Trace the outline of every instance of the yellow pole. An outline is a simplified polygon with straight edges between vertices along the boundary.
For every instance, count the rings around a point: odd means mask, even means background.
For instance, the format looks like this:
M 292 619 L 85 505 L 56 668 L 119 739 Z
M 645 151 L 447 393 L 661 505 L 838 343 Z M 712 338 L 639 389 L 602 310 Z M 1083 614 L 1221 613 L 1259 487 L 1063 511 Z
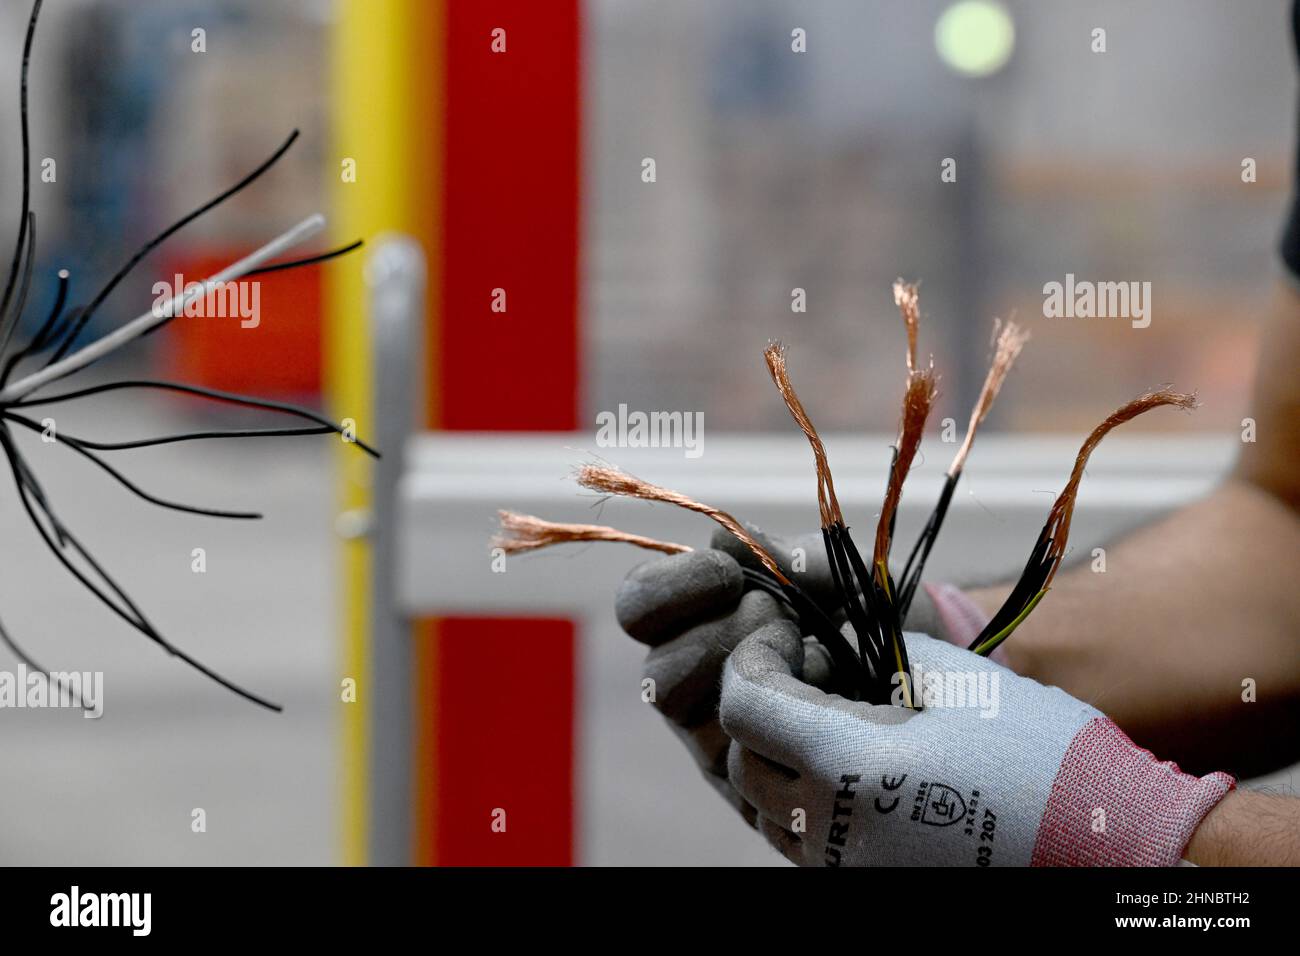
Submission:
M 386 231 L 405 232 L 421 242 L 427 255 L 430 314 L 437 306 L 440 258 L 436 243 L 441 176 L 442 0 L 337 0 L 332 53 L 332 148 L 327 150 L 328 180 L 334 184 L 332 225 L 336 241 L 371 240 Z M 355 680 L 356 703 L 343 703 L 341 777 L 342 789 L 343 863 L 364 866 L 368 857 L 370 744 L 369 695 L 370 548 L 364 536 L 343 541 L 340 613 L 344 628 L 341 680 Z M 360 258 L 327 271 L 327 324 L 325 332 L 325 387 L 333 416 L 355 420 L 360 435 L 372 430 L 372 368 L 366 296 Z M 367 462 L 340 443 L 338 463 L 343 510 L 357 514 L 367 514 L 370 504 Z

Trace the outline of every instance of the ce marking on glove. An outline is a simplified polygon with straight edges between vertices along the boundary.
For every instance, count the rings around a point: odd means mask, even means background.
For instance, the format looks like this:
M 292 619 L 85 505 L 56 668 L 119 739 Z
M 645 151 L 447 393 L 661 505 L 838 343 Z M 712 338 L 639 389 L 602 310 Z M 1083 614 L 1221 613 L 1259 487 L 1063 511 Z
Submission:
M 906 773 L 899 777 L 882 776 L 881 785 L 884 790 L 892 792 L 898 790 L 908 778 Z M 895 796 L 887 803 L 882 802 L 882 796 L 877 796 L 874 801 L 876 810 L 882 814 L 887 814 L 896 809 L 900 801 L 899 797 Z

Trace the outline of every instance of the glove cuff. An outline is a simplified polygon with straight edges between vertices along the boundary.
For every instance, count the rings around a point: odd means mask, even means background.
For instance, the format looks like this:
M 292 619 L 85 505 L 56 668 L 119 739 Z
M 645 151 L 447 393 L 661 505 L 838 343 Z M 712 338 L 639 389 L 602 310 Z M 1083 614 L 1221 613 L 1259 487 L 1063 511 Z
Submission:
M 1031 866 L 1176 866 L 1201 819 L 1235 786 L 1235 778 L 1222 772 L 1199 778 L 1182 772 L 1175 763 L 1158 761 L 1151 752 L 1139 747 L 1109 718 L 1097 717 L 1087 722 L 1073 738 L 1057 773 L 1035 841 Z

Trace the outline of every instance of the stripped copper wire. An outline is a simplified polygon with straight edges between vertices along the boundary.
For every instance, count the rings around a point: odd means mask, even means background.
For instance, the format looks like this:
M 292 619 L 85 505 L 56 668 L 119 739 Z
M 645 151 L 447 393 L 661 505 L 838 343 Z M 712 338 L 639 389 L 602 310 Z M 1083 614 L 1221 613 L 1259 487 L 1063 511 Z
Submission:
M 912 549 L 899 579 L 898 594 L 899 617 L 906 618 L 929 556 L 940 530 L 978 429 L 988 414 L 1008 375 L 1029 337 L 1029 333 L 1012 322 L 1004 324 L 995 319 L 993 334 L 993 355 L 987 375 L 972 411 L 962 443 L 949 466 L 939 497 Z
M 694 550 L 689 546 L 672 542 L 667 542 L 601 525 L 553 522 L 534 516 L 502 509 L 497 511 L 502 531 L 491 540 L 492 547 L 499 547 L 509 554 L 525 552 L 563 543 L 600 541 L 625 543 L 667 554 L 677 554 Z
M 913 369 L 909 374 L 900 419 L 899 435 L 891 465 L 885 495 L 877 525 L 871 571 L 883 648 L 891 668 L 889 672 L 897 680 L 903 706 L 911 708 L 915 705 L 911 684 L 911 672 L 902 632 L 902 615 L 888 564 L 894 529 L 894 523 L 904 484 L 916 455 L 936 393 L 935 376 L 932 367 L 923 370 Z
M 894 519 L 901 496 L 903 484 L 909 472 L 921 441 L 925 425 L 937 393 L 935 376 L 932 368 L 921 370 L 913 370 L 909 375 L 900 418 L 899 438 L 876 531 L 873 560 L 878 581 L 883 585 L 888 574 L 887 563 L 892 539 Z
M 971 414 L 963 441 L 949 467 L 940 500 L 916 544 L 896 588 L 888 564 L 902 488 L 914 462 L 937 391 L 933 364 L 922 369 L 917 362 L 919 315 L 917 286 L 898 280 L 893 291 L 907 330 L 907 381 L 889 478 L 877 526 L 870 569 L 856 548 L 838 502 L 825 446 L 790 381 L 784 345 L 772 341 L 764 352 L 767 368 L 790 414 L 810 444 L 815 460 L 820 518 L 830 569 L 844 614 L 858 641 L 850 644 L 831 615 L 788 578 L 762 544 L 730 514 L 611 467 L 586 464 L 576 474 L 580 485 L 595 491 L 669 503 L 710 517 L 745 544 L 771 576 L 745 567 L 746 586 L 764 589 L 783 602 L 832 654 L 840 691 L 858 699 L 916 707 L 902 625 L 923 567 L 977 434 L 1028 339 L 1028 333 L 1013 322 L 995 323 L 991 364 Z M 1122 406 L 1093 429 L 1081 447 L 1066 485 L 1055 501 L 1022 574 L 1008 598 L 969 649 L 986 656 L 1026 618 L 1042 599 L 1063 559 L 1080 482 L 1091 453 L 1111 429 L 1163 404 L 1193 409 L 1195 397 L 1161 387 Z M 672 554 L 691 550 L 687 546 L 657 541 L 597 525 L 567 525 L 502 511 L 503 534 L 493 542 L 513 553 L 573 540 L 622 541 Z
M 972 446 L 976 432 L 987 416 L 1009 373 L 1029 338 L 1029 333 L 1010 320 L 1004 324 L 995 319 L 994 334 L 994 354 L 985 380 L 970 417 L 964 438 L 947 471 L 947 475 L 955 475 L 961 471 Z
M 1197 406 L 1195 395 L 1177 392 L 1164 386 L 1144 394 L 1118 409 L 1092 430 L 1080 448 L 1067 483 L 1053 505 L 1020 578 L 1003 604 L 968 648 L 981 656 L 989 654 L 1025 620 L 1046 594 L 1063 560 L 1080 483 L 1090 455 L 1103 438 L 1115 427 L 1157 407 L 1174 406 L 1189 410 Z
M 894 302 L 899 309 L 905 324 L 907 337 L 907 367 L 909 374 L 917 369 L 917 354 L 920 314 L 919 313 L 919 286 L 915 283 L 909 283 L 900 278 L 893 283 Z
M 576 474 L 576 480 L 583 487 L 606 494 L 618 495 L 668 503 L 705 515 L 718 523 L 744 544 L 782 585 L 792 584 L 772 556 L 737 519 L 725 511 L 694 500 L 683 494 L 645 481 L 613 467 L 588 464 L 580 467 Z
M 1170 406 L 1191 410 L 1197 407 L 1197 395 L 1177 392 L 1166 386 L 1145 393 L 1119 408 L 1094 428 L 1080 448 L 1068 481 L 1053 505 L 1045 529 L 1052 539 L 1048 554 L 1055 558 L 1055 563 L 1043 586 L 1049 586 L 1064 554 L 1081 479 L 1091 454 L 1106 435 L 1115 428 L 1157 407 Z
M 806 436 L 813 450 L 818 481 L 818 497 L 823 535 L 833 582 L 846 616 L 858 639 L 859 684 L 853 690 L 864 699 L 889 700 L 890 674 L 902 674 L 904 706 L 912 706 L 906 658 L 887 585 L 887 573 L 879 581 L 865 566 L 845 522 L 834 491 L 833 481 L 824 445 L 797 395 L 789 378 L 783 345 L 772 342 L 764 352 L 769 372 L 794 420 Z
M 815 461 L 818 501 L 821 520 L 821 527 L 825 528 L 837 522 L 843 524 L 843 517 L 836 495 L 825 447 L 816 429 L 798 397 L 790 380 L 786 362 L 786 348 L 781 342 L 771 342 L 763 353 L 770 375 L 794 421 L 805 435 L 812 449 Z
M 863 668 L 857 650 L 841 632 L 838 625 L 815 601 L 784 573 L 770 553 L 743 525 L 727 512 L 698 502 L 680 493 L 643 481 L 616 468 L 589 464 L 581 467 L 575 476 L 582 486 L 598 492 L 669 503 L 705 515 L 718 523 L 744 544 L 766 571 L 742 567 L 747 586 L 764 590 L 785 604 L 830 653 L 836 672 L 835 682 L 847 695 L 861 694 L 862 686 L 859 676 Z

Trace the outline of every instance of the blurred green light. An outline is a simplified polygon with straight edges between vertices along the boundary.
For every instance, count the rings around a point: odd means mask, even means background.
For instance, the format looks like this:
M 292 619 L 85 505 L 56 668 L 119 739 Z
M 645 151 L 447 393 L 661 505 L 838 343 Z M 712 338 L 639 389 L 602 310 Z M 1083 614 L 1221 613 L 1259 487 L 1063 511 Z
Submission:
M 1010 58 L 1014 46 L 1015 36 L 1014 24 L 1007 10 L 999 3 L 988 0 L 960 0 L 946 9 L 936 22 L 935 31 L 936 49 L 943 62 L 956 72 L 969 76 L 988 76 L 1002 68 Z

